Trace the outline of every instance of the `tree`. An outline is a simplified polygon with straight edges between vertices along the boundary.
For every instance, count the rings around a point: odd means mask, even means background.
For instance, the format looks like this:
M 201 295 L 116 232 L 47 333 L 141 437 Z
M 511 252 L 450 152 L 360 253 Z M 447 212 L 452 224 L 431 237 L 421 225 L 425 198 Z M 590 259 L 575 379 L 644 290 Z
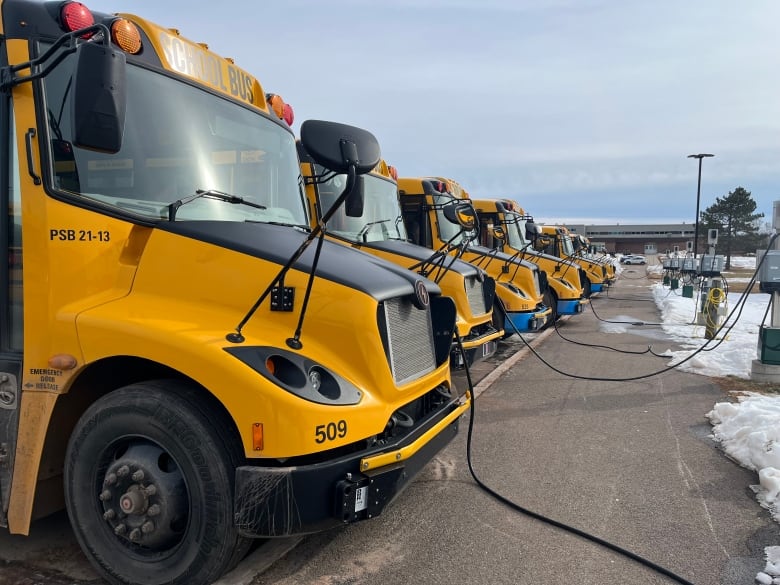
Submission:
M 701 219 L 706 229 L 718 228 L 718 242 L 725 250 L 726 261 L 725 266 L 726 271 L 731 268 L 731 254 L 740 239 L 750 241 L 758 234 L 759 229 L 757 220 L 764 217 L 764 213 L 755 213 L 757 205 L 750 192 L 741 187 L 737 187 L 726 196 L 722 197 L 717 197 L 715 203 L 701 213 Z

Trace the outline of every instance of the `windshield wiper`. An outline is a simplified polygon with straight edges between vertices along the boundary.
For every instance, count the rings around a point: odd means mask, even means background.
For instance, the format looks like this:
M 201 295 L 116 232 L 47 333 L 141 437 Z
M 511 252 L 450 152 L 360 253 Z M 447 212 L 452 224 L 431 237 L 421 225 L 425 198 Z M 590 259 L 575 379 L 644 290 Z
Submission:
M 249 201 L 239 196 L 212 189 L 207 190 L 197 189 L 194 195 L 179 199 L 168 205 L 168 217 L 169 221 L 174 221 L 178 210 L 182 206 L 195 200 L 200 198 L 204 198 L 220 200 L 232 204 L 242 204 L 262 210 L 267 209 L 266 206 Z
M 371 226 L 380 224 L 385 223 L 391 221 L 391 219 L 381 219 L 383 220 L 378 220 L 366 223 L 357 234 L 355 239 L 366 241 L 367 233 Z

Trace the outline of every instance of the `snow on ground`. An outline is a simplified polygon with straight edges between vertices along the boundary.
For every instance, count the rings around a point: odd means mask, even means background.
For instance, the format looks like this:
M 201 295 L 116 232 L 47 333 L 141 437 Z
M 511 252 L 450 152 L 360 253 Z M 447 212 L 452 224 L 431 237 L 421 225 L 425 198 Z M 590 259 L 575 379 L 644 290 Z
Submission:
M 668 350 L 663 354 L 671 357 L 670 365 L 679 364 L 680 369 L 708 376 L 733 376 L 749 379 L 752 361 L 758 357 L 758 332 L 767 309 L 770 296 L 766 294 L 751 294 L 742 299 L 741 294 L 730 293 L 727 297 L 729 317 L 725 318 L 725 327 L 709 342 L 704 338 L 705 326 L 694 324 L 700 299 L 683 297 L 680 290 L 674 291 L 658 282 L 653 287 L 654 298 L 662 314 L 663 329 L 667 336 L 685 348 L 677 351 Z M 706 415 L 713 426 L 713 437 L 728 455 L 745 468 L 757 471 L 758 485 L 751 486 L 760 504 L 768 509 L 775 521 L 780 522 L 780 394 L 741 393 L 736 402 L 719 402 Z M 765 548 L 766 566 L 756 577 L 756 582 L 765 585 L 780 585 L 780 546 Z M 732 267 L 755 268 L 755 258 L 732 258 Z M 655 351 L 661 354 L 661 349 L 656 346 Z
M 687 349 L 665 352 L 672 358 L 670 366 L 681 362 L 680 369 L 710 376 L 735 376 L 749 380 L 752 361 L 757 358 L 758 333 L 770 300 L 770 295 L 761 293 L 748 295 L 741 304 L 742 293 L 729 293 L 724 308 L 726 315 L 730 315 L 715 339 L 706 344 L 704 324 L 697 324 L 697 315 L 703 303 L 698 293 L 692 298 L 683 297 L 680 289 L 674 290 L 657 282 L 653 287 L 654 298 L 662 314 L 663 330 L 671 340 L 680 344 Z M 691 357 L 696 349 L 703 349 Z

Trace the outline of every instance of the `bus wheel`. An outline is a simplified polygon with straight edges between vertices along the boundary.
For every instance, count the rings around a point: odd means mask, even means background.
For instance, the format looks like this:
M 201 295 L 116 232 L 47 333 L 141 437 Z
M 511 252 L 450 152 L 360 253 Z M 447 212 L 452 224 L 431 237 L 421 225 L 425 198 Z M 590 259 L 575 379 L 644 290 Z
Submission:
M 67 448 L 64 477 L 66 504 L 73 529 L 80 546 L 90 560 L 109 582 L 118 584 L 181 585 L 202 585 L 212 582 L 238 562 L 246 552 L 251 541 L 239 535 L 234 524 L 232 499 L 235 468 L 242 457 L 237 437 L 229 437 L 225 431 L 232 423 L 215 408 L 209 408 L 195 385 L 175 380 L 158 380 L 134 384 L 109 393 L 92 404 L 77 423 Z
M 583 297 L 586 298 L 590 298 L 592 293 L 591 284 L 590 280 L 587 278 L 582 282 L 583 290 Z
M 544 328 L 549 328 L 547 327 L 553 326 L 554 322 L 558 320 L 560 316 L 557 311 L 557 299 L 555 293 L 548 288 L 543 295 L 543 302 L 547 307 L 551 309 L 551 314 Z
M 506 324 L 506 316 L 505 312 L 498 302 L 495 302 L 493 306 L 492 315 L 492 323 L 494 328 L 499 331 L 503 330 L 504 333 L 501 339 L 505 339 L 514 334 L 514 330 L 507 329 Z

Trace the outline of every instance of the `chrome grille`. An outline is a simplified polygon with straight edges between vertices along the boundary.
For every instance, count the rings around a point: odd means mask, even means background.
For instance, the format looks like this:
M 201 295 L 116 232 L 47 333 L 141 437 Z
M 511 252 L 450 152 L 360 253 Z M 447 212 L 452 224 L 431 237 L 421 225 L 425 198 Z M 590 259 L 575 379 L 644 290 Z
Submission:
M 539 273 L 540 275 L 540 271 L 538 269 L 533 271 L 533 278 L 535 290 L 535 295 L 537 298 L 542 295 L 541 294 L 540 279 Z
M 468 302 L 473 316 L 479 316 L 484 315 L 487 311 L 483 286 L 483 282 L 482 282 L 473 276 L 465 278 L 465 285 Z
M 403 298 L 396 298 L 383 302 L 387 330 L 391 370 L 396 384 L 401 384 L 419 378 L 435 369 L 435 353 L 433 337 L 433 331 L 429 309 L 423 310 L 417 309 L 410 300 Z

